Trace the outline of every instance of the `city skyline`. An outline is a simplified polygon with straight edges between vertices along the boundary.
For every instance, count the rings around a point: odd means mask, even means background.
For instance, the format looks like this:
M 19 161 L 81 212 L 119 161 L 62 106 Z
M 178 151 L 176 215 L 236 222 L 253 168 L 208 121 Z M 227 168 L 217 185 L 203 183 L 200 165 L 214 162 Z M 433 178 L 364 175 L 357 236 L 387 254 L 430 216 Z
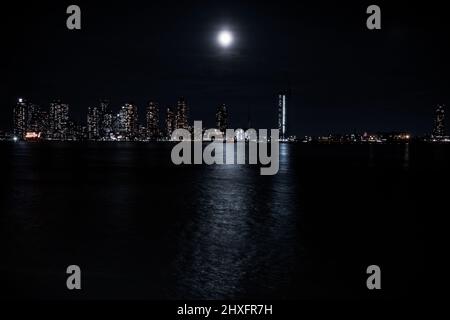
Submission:
M 71 118 L 78 122 L 85 119 L 85 109 L 103 97 L 107 97 L 115 108 L 132 101 L 142 109 L 151 98 L 159 102 L 162 108 L 173 105 L 175 97 L 185 95 L 189 100 L 191 117 L 198 119 L 210 119 L 213 126 L 216 105 L 225 102 L 235 127 L 246 127 L 248 111 L 252 114 L 252 122 L 261 127 L 277 127 L 277 119 L 273 115 L 274 95 L 281 90 L 290 89 L 292 98 L 289 107 L 292 132 L 298 135 L 323 134 L 328 132 L 409 130 L 418 135 L 430 133 L 429 117 L 438 103 L 450 103 L 450 94 L 446 84 L 450 66 L 447 62 L 450 47 L 446 39 L 449 28 L 445 13 L 439 6 L 394 3 L 382 4 L 382 29 L 369 31 L 366 26 L 366 5 L 341 6 L 337 3 L 320 3 L 312 4 L 284 1 L 278 3 L 229 2 L 225 5 L 195 2 L 170 6 L 156 2 L 130 5 L 125 16 L 121 4 L 100 5 L 93 3 L 79 4 L 83 13 L 82 30 L 68 30 L 65 24 L 66 4 L 27 4 L 27 10 L 19 3 L 13 4 L 1 30 L 11 30 L 3 38 L 10 58 L 2 71 L 0 99 L 0 128 L 10 129 L 11 107 L 17 97 L 28 97 L 45 106 L 49 97 L 59 97 L 71 105 Z M 216 38 L 221 29 L 233 33 L 233 42 L 225 47 L 217 43 Z
M 86 121 L 78 124 L 69 117 L 69 104 L 63 103 L 57 98 L 50 103 L 48 111 L 41 106 L 22 98 L 18 98 L 16 104 L 13 108 L 13 131 L 14 139 L 25 140 L 43 139 L 48 140 L 76 140 L 109 141 L 123 140 L 128 141 L 148 141 L 171 140 L 171 134 L 176 129 L 186 129 L 192 132 L 192 121 L 204 121 L 204 119 L 190 119 L 188 102 L 185 97 L 179 97 L 175 106 L 165 108 L 165 114 L 161 115 L 160 104 L 154 100 L 150 100 L 144 110 L 144 117 L 139 116 L 139 107 L 133 103 L 126 103 L 120 106 L 117 112 L 111 108 L 109 100 L 100 99 L 97 105 L 93 105 L 87 108 Z M 349 131 L 337 133 L 330 131 L 327 135 L 317 136 L 318 140 L 343 141 L 352 142 L 365 140 L 370 141 L 381 141 L 381 136 L 389 136 L 388 140 L 408 140 L 413 137 L 412 130 L 372 131 L 365 131 L 359 132 Z M 277 100 L 274 109 L 277 113 L 278 128 L 280 135 L 280 140 L 297 140 L 297 136 L 288 130 L 289 126 L 288 115 L 290 96 L 287 91 L 282 91 L 277 94 Z M 429 133 L 420 137 L 433 141 L 448 141 L 446 128 L 445 105 L 439 104 L 435 108 L 435 117 Z M 216 109 L 214 125 L 206 127 L 218 129 L 224 133 L 226 129 L 234 127 L 230 124 L 228 108 L 225 104 L 220 104 Z M 246 130 L 258 128 L 251 123 L 251 116 L 249 112 L 247 126 L 233 128 Z M 309 142 L 313 135 L 305 135 L 299 139 L 305 142 Z M 355 135 L 359 135 L 358 140 Z
M 372 132 L 408 132 L 416 136 L 426 136 L 430 135 L 439 136 L 443 136 L 447 135 L 446 128 L 447 119 L 445 117 L 446 104 L 440 103 L 430 107 L 431 109 L 427 119 L 434 114 L 435 116 L 432 121 L 428 121 L 428 129 L 420 134 L 418 129 L 402 127 L 385 130 L 380 128 L 376 129 L 362 128 L 358 130 L 354 129 L 357 125 L 346 128 L 341 131 L 325 131 L 321 134 L 314 134 L 310 132 L 303 132 L 303 135 L 288 128 L 287 117 L 288 109 L 292 109 L 292 97 L 289 90 L 282 90 L 277 93 L 272 95 L 272 110 L 269 110 L 269 117 L 273 118 L 273 124 L 271 128 L 279 128 L 280 134 L 296 136 L 306 136 L 313 135 L 317 136 L 329 134 L 342 134 Z M 162 125 L 161 131 L 167 131 L 167 119 L 169 108 L 174 114 L 174 120 L 181 115 L 178 114 L 181 101 L 185 100 L 185 96 L 180 96 L 175 103 L 164 105 L 153 99 L 149 99 L 144 105 L 140 107 L 132 100 L 120 104 L 113 107 L 119 114 L 125 105 L 132 105 L 137 107 L 137 117 L 143 121 L 137 125 L 143 125 L 148 129 L 149 125 L 148 112 L 149 105 L 154 104 L 154 116 L 158 127 Z M 48 103 L 43 105 L 19 96 L 16 100 L 16 106 L 26 102 L 30 108 L 45 113 L 39 117 L 47 117 L 54 104 L 61 104 L 61 99 L 53 99 Z M 217 112 L 220 106 L 226 106 L 226 109 L 234 109 L 225 103 L 219 103 L 219 107 L 208 108 L 215 113 L 208 118 L 200 118 L 191 120 L 203 120 L 210 128 L 217 128 Z M 247 112 L 244 119 L 233 119 L 235 123 L 241 123 L 235 128 L 249 128 L 250 122 L 252 125 L 256 122 L 252 118 L 259 113 L 252 113 L 250 108 L 247 108 Z M 71 112 L 70 125 L 87 125 L 86 114 L 89 118 L 90 110 L 98 108 L 95 103 L 87 108 L 87 113 L 79 120 L 75 120 Z M 2 132 L 14 131 L 14 122 L 9 122 L 10 126 L 0 128 Z M 111 104 L 109 99 L 99 98 L 96 103 L 106 103 L 108 108 L 112 110 Z M 186 121 L 178 128 L 187 128 Z M 12 118 L 16 117 L 15 112 L 13 107 L 12 112 Z M 68 107 L 71 103 L 63 103 L 63 105 Z M 187 112 L 189 119 L 189 108 L 183 112 Z M 227 117 L 227 123 L 232 121 Z M 173 127 L 178 127 L 174 121 Z M 164 123 L 160 123 L 160 119 L 163 119 Z M 291 124 L 296 123 L 291 119 Z M 289 107 L 286 105 L 289 99 Z M 285 119 L 283 124 L 283 114 Z M 48 111 L 44 110 L 48 107 Z M 227 115 L 230 113 L 225 111 Z

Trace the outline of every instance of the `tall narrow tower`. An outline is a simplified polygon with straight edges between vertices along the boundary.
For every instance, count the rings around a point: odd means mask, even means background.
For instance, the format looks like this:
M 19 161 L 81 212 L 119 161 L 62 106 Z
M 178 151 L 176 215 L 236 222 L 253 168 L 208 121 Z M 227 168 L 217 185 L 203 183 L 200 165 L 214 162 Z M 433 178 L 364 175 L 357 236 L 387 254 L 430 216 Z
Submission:
M 278 126 L 280 138 L 281 140 L 285 140 L 287 137 L 287 94 L 284 92 L 282 92 L 278 94 Z

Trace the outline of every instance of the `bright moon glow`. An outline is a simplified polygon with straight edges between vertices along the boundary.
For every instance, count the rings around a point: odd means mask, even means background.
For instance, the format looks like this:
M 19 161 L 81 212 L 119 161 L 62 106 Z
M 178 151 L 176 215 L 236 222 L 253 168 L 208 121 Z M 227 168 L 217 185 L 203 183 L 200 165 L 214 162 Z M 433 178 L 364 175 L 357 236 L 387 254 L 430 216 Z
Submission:
M 222 47 L 227 47 L 232 43 L 233 39 L 233 38 L 232 34 L 228 31 L 221 31 L 218 36 L 218 41 Z

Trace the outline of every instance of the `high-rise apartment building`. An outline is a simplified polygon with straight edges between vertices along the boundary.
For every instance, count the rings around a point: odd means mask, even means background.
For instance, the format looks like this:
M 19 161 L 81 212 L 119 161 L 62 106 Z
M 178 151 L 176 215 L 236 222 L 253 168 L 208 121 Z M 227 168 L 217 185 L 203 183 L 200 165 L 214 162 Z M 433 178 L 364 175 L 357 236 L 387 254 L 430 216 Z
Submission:
M 20 98 L 19 98 L 13 110 L 13 125 L 14 135 L 16 138 L 21 140 L 25 138 L 25 136 L 27 128 L 27 103 L 24 99 Z
M 435 114 L 435 120 L 433 132 L 433 137 L 440 138 L 445 136 L 445 113 L 444 106 L 442 105 L 438 105 Z
M 154 102 L 149 102 L 147 106 L 146 113 L 146 128 L 147 138 L 150 140 L 154 141 L 158 139 L 160 135 L 159 130 L 159 110 L 158 105 Z
M 56 100 L 50 104 L 49 118 L 48 133 L 48 138 L 54 140 L 66 140 L 68 131 L 69 111 L 69 107 L 67 104 L 63 104 L 60 100 Z
M 189 130 L 189 111 L 188 106 L 186 101 L 182 96 L 178 101 L 177 105 L 176 122 L 176 128 L 179 129 L 184 129 Z
M 121 135 L 124 140 L 131 141 L 136 140 L 139 134 L 138 113 L 137 106 L 131 103 L 126 103 L 121 109 L 119 113 L 119 126 Z
M 166 136 L 169 140 L 171 137 L 172 133 L 176 128 L 177 123 L 176 120 L 176 114 L 173 109 L 174 108 L 168 107 L 166 110 Z

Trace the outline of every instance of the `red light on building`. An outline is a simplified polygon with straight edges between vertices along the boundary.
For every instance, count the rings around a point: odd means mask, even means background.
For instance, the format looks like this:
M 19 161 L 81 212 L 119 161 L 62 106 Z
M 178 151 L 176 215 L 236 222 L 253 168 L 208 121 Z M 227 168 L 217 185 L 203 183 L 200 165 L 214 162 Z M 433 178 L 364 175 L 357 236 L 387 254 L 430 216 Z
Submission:
M 41 136 L 41 133 L 39 132 L 26 132 L 25 136 L 25 140 L 28 141 L 36 141 L 40 140 Z

